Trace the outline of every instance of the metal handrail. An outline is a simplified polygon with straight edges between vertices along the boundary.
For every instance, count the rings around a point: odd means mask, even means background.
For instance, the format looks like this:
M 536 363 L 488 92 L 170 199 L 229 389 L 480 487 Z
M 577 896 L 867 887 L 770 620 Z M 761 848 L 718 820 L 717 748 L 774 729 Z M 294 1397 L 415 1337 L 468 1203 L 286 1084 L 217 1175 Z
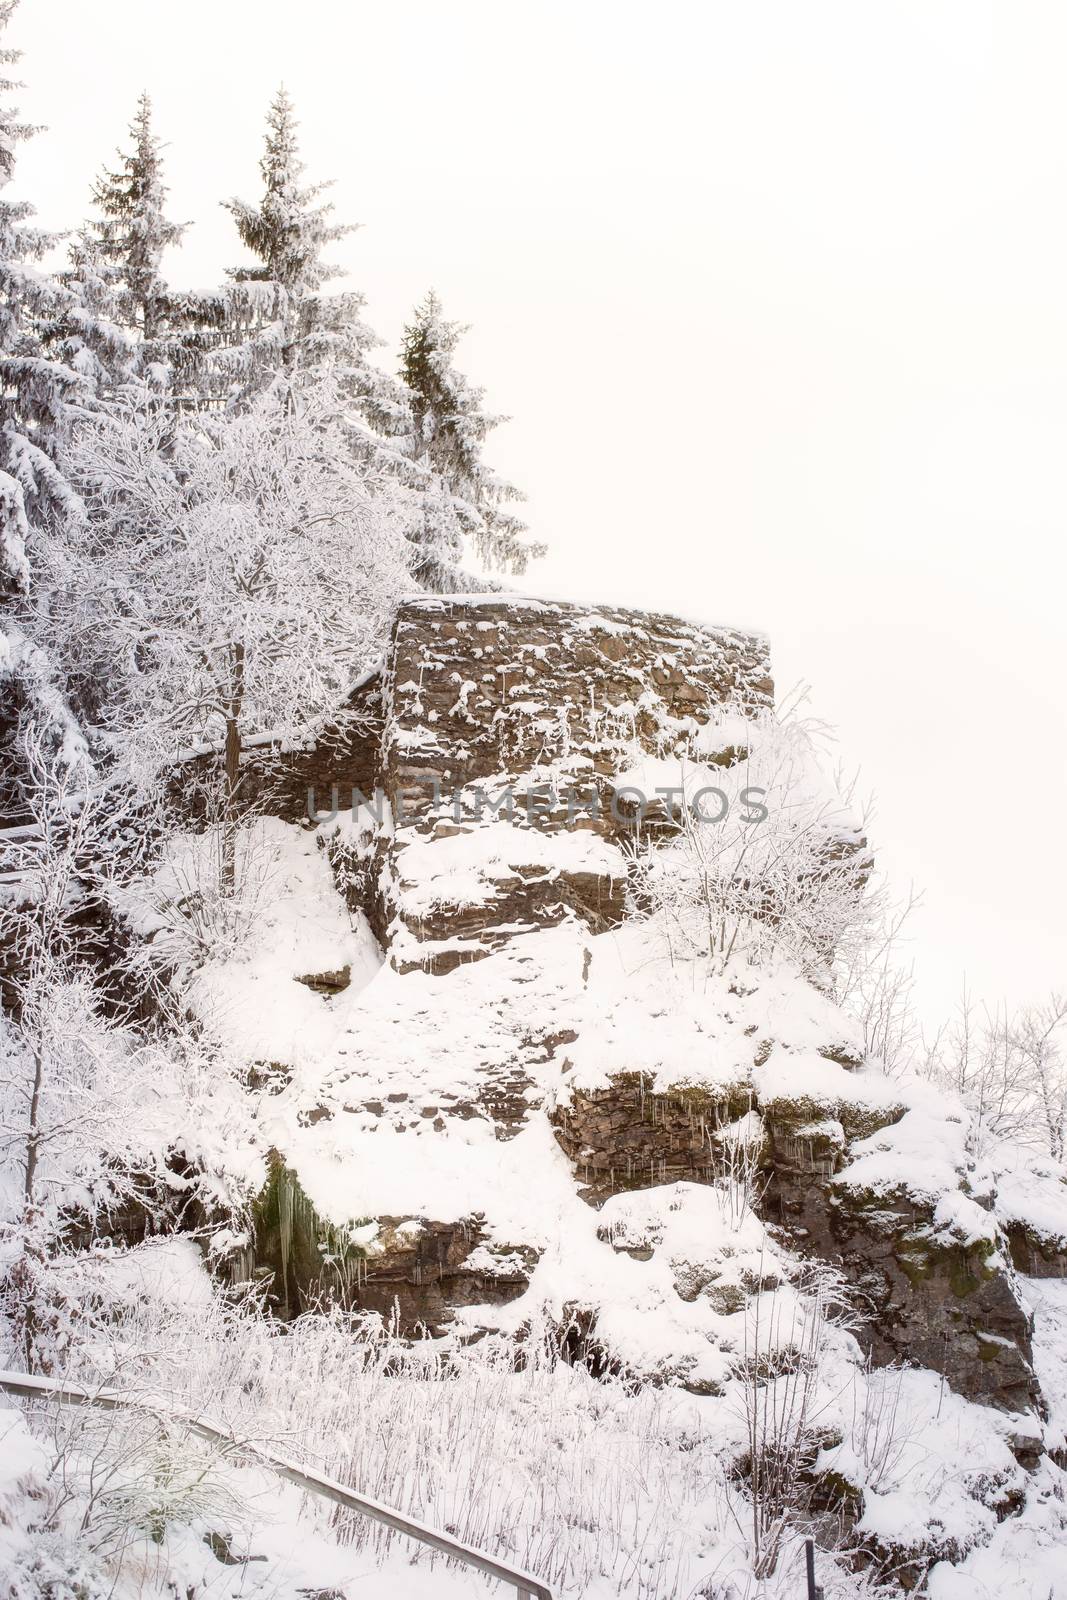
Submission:
M 231 1433 L 190 1414 L 161 1409 L 110 1390 L 91 1391 L 80 1386 L 27 1374 L 0 1370 L 0 1389 L 27 1398 L 52 1398 L 67 1404 L 97 1406 L 107 1409 L 129 1409 L 163 1420 L 179 1422 L 208 1441 L 231 1445 L 250 1454 L 281 1477 L 308 1492 L 355 1511 L 516 1589 L 518 1600 L 554 1600 L 551 1589 L 527 1571 L 506 1566 L 487 1555 L 367 1497 L 358 1494 L 325 1475 L 300 1467 L 265 1447 L 240 1440 Z

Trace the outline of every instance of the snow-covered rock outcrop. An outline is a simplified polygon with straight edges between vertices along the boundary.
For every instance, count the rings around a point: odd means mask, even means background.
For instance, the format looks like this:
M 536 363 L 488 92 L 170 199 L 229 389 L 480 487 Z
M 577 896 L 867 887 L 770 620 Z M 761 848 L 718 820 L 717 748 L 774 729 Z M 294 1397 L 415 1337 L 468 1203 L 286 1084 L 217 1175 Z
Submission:
M 728 1522 L 737 1489 L 770 1512 L 752 1462 L 790 1459 L 782 1511 L 818 1523 L 846 1566 L 957 1594 L 959 1573 L 995 1573 L 1035 1539 L 1060 1537 L 1053 1494 L 1064 1453 L 1059 1277 L 1067 1233 L 1067 1189 L 1058 1170 L 1023 1151 L 976 1163 L 963 1104 L 868 1057 L 860 1024 L 834 999 L 836 962 L 872 869 L 867 845 L 846 801 L 775 713 L 764 639 L 671 618 L 496 595 L 414 599 L 401 607 L 382 674 L 355 691 L 348 730 L 332 745 L 255 746 L 244 763 L 247 791 L 261 802 L 237 844 L 241 888 L 224 931 L 188 953 L 189 922 L 206 914 L 188 886 L 211 882 L 212 830 L 171 838 L 155 873 L 116 906 L 147 961 L 175 985 L 238 1102 L 227 1131 L 175 1151 L 217 1185 L 220 1203 L 193 1218 L 222 1302 L 251 1282 L 288 1329 L 279 1346 L 335 1339 L 346 1394 L 367 1349 L 382 1343 L 385 1378 L 426 1356 L 447 1376 L 479 1367 L 564 1373 L 604 1394 L 654 1394 L 657 1417 L 684 1419 L 681 1461 L 697 1439 L 718 1486 L 693 1500 Z M 689 1573 L 718 1571 L 725 1524 L 687 1536 Z M 702 795 L 745 827 L 694 830 L 690 812 Z M 480 1448 L 464 1433 L 462 1479 L 473 1494 Z M 328 1305 L 369 1317 L 300 1316 Z
M 290 1314 L 324 1289 L 417 1326 L 518 1327 L 536 1305 L 579 1320 L 583 1339 L 626 1368 L 672 1372 L 700 1392 L 721 1385 L 740 1349 L 746 1299 L 760 1290 L 760 1273 L 723 1278 L 720 1232 L 704 1213 L 738 1159 L 738 1139 L 759 1198 L 756 1253 L 789 1249 L 844 1270 L 870 1320 L 859 1336 L 878 1361 L 911 1360 L 945 1375 L 959 1392 L 1020 1416 L 1041 1403 L 1031 1365 L 1030 1328 L 1003 1232 L 966 1154 L 964 1110 L 917 1082 L 890 1082 L 864 1055 L 859 1029 L 785 956 L 721 968 L 674 946 L 657 917 L 628 914 L 638 811 L 653 832 L 682 794 L 717 783 L 736 802 L 737 775 L 772 691 L 764 639 L 660 616 L 480 595 L 418 599 L 401 608 L 382 682 L 360 692 L 379 699 L 383 713 L 336 753 L 339 795 L 328 795 L 329 760 L 316 754 L 318 821 L 259 823 L 278 860 L 282 888 L 265 897 L 249 956 L 197 976 L 204 1007 L 266 1086 L 258 1117 L 272 1166 L 237 1273 L 272 1269 L 277 1303 Z M 619 1248 L 615 1213 L 625 1195 L 675 1193 L 693 1223 L 684 1258 L 659 1236 L 638 1250 Z M 363 775 L 355 811 L 344 804 L 343 779 L 355 769 Z M 1015 1434 L 1020 1455 L 1032 1458 L 1036 1427 L 1020 1421 Z

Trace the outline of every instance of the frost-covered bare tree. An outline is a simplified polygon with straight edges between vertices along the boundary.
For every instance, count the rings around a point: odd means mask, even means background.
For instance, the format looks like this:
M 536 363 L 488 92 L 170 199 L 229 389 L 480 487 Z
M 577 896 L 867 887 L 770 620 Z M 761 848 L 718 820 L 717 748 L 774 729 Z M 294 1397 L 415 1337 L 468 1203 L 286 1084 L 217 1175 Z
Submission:
M 742 1353 L 735 1374 L 739 1381 L 738 1405 L 743 1417 L 745 1448 L 738 1470 L 748 1489 L 748 1503 L 743 1514 L 755 1575 L 767 1578 L 775 1569 L 790 1532 L 810 1512 L 812 1464 L 829 1433 L 827 1418 L 829 1398 L 826 1369 L 834 1335 L 860 1325 L 841 1272 L 822 1264 L 804 1267 L 793 1284 L 755 1295 L 746 1313 Z
M 953 1021 L 941 1030 L 928 1050 L 925 1069 L 929 1076 L 958 1093 L 973 1114 L 973 1143 L 979 1155 L 1003 1141 L 1022 1145 L 1063 1161 L 1067 1136 L 1067 1057 L 1063 1048 L 1067 1030 L 1067 995 L 1052 993 L 1045 1002 L 1016 1008 L 979 1006 L 965 987 Z
M 879 916 L 873 917 L 868 939 L 848 942 L 835 966 L 835 996 L 843 1007 L 859 1020 L 862 1027 L 866 1056 L 877 1058 L 891 1075 L 914 1069 L 922 1059 L 922 1031 L 914 1003 L 914 972 L 903 953 L 907 922 L 922 899 L 913 888 L 901 902 L 889 903 L 885 884 L 875 894 L 876 905 L 882 908 Z
M 240 1090 L 240 1068 L 161 988 L 153 1021 L 137 1018 L 112 970 L 119 957 L 109 936 L 108 909 L 122 883 L 135 878 L 152 846 L 136 832 L 142 818 L 134 797 L 54 760 L 48 738 L 30 725 L 21 732 L 30 822 L 19 832 L 21 857 L 0 886 L 0 948 L 4 955 L 0 1003 L 0 1330 L 13 1341 L 18 1360 L 30 1370 L 64 1364 L 98 1312 L 106 1320 L 115 1315 L 106 1268 L 117 1242 L 132 1245 L 158 1225 L 187 1226 L 191 1217 L 209 1239 L 245 1201 L 240 1179 L 231 1173 L 233 1152 L 248 1144 L 250 1109 Z M 150 969 L 132 960 L 129 966 L 142 984 Z
M 1031 1128 L 1036 1132 L 1039 1127 L 1053 1160 L 1064 1161 L 1067 1144 L 1067 1060 L 1064 1055 L 1064 1025 L 1067 1021 L 1067 995 L 1053 993 L 1044 1004 L 1024 1007 L 1014 1016 L 1011 1033 L 1014 1048 L 1024 1064 L 1024 1074 L 1031 1086 Z
M 30 1368 L 58 1356 L 68 1335 L 66 1299 L 54 1264 L 75 1231 L 92 1231 L 97 1221 L 145 1192 L 141 1184 L 156 1165 L 152 1103 L 159 1100 L 158 1053 L 106 1016 L 93 971 L 98 949 L 98 882 L 117 823 L 105 790 L 73 784 L 71 769 L 55 762 L 46 737 L 31 725 L 21 735 L 31 822 L 24 827 L 22 868 L 8 878 L 0 905 L 0 945 L 5 951 L 5 981 L 0 1026 L 0 1225 L 4 1242 L 0 1264 L 0 1304 L 19 1334 L 22 1357 Z
M 142 783 L 190 751 L 221 753 L 219 812 L 226 839 L 224 879 L 234 881 L 234 832 L 240 816 L 240 762 L 250 736 L 270 733 L 283 741 L 338 724 L 352 683 L 376 660 L 394 600 L 409 578 L 390 484 L 347 457 L 328 424 L 337 404 L 333 387 L 323 384 L 304 390 L 299 401 L 267 392 L 243 412 L 183 419 L 151 403 L 116 411 L 81 431 L 71 458 L 91 514 L 76 535 L 49 544 L 50 605 L 40 621 L 76 684 L 106 684 L 97 718 L 125 772 Z
M 150 1211 L 161 1173 L 150 1098 L 158 1092 L 153 1068 L 156 1052 L 104 1018 L 99 997 L 87 975 L 50 963 L 33 971 L 23 983 L 16 1012 L 0 1020 L 0 1135 L 4 1173 L 3 1264 L 0 1268 L 0 1307 L 19 1334 L 20 1354 L 30 1370 L 60 1356 L 71 1329 L 60 1261 L 75 1235 L 91 1236 L 106 1218 L 105 1233 L 127 1205 Z
M 646 846 L 636 862 L 635 891 L 638 901 L 659 914 L 678 951 L 689 957 L 706 956 L 719 973 L 744 956 L 759 962 L 781 952 L 821 987 L 833 987 L 835 962 L 847 958 L 870 941 L 880 907 L 869 886 L 871 859 L 849 789 L 831 781 L 821 769 L 817 729 L 799 715 L 766 713 L 752 721 L 747 752 L 737 764 L 722 770 L 705 767 L 698 757 L 680 769 L 679 803 L 670 807 L 674 831 L 668 842 Z

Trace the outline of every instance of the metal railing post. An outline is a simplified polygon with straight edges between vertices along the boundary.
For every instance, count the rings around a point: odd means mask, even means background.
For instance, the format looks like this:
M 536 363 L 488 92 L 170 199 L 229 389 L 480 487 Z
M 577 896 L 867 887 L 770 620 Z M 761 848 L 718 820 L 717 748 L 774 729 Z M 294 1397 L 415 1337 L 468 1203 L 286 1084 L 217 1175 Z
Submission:
M 813 1539 L 809 1538 L 805 1540 L 805 1558 L 807 1589 L 807 1600 L 823 1600 L 823 1591 L 821 1587 L 816 1586 L 815 1578 L 814 1545 Z

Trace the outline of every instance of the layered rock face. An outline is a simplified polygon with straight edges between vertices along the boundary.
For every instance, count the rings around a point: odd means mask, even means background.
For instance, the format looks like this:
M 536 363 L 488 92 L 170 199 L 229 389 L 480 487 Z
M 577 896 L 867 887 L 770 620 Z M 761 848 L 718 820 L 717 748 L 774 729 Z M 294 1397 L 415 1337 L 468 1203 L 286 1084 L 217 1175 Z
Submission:
M 962 1161 L 958 1169 L 960 1188 L 937 1195 L 915 1176 L 893 1185 L 866 1177 L 867 1151 L 892 1156 L 897 1128 L 923 1115 L 936 1126 L 936 1111 L 915 1106 L 907 1110 L 907 1092 L 899 1105 L 885 1107 L 877 1134 L 865 1118 L 858 1133 L 847 1119 L 819 1130 L 785 1096 L 768 1104 L 765 1118 L 769 1139 L 764 1210 L 802 1244 L 804 1250 L 842 1267 L 869 1319 L 863 1337 L 877 1365 L 903 1361 L 946 1374 L 960 1394 L 1021 1414 L 1042 1403 L 1032 1366 L 1031 1321 L 1019 1295 L 1006 1242 L 991 1213 L 971 1197 Z
M 761 637 L 656 615 L 508 597 L 418 598 L 402 606 L 381 684 L 381 730 L 366 721 L 353 747 L 313 766 L 320 809 L 336 783 L 340 810 L 316 828 L 347 904 L 373 928 L 387 965 L 357 996 L 339 971 L 300 973 L 310 1020 L 270 1109 L 279 1156 L 306 1192 L 312 1263 L 330 1252 L 315 1230 L 360 1222 L 360 1267 L 344 1281 L 349 1302 L 439 1329 L 458 1311 L 514 1303 L 539 1272 L 563 1309 L 584 1306 L 559 1240 L 575 1232 L 617 1258 L 616 1223 L 598 1225 L 624 1195 L 668 1185 L 715 1185 L 733 1161 L 730 1129 L 753 1127 L 763 1216 L 793 1247 L 841 1266 L 874 1314 L 864 1336 L 876 1361 L 912 1360 L 941 1372 L 964 1394 L 1018 1412 L 1040 1403 L 1030 1363 L 1029 1332 L 1005 1242 L 982 1196 L 969 1192 L 962 1122 L 917 1089 L 893 1087 L 863 1059 L 855 1029 L 815 992 L 799 1022 L 769 980 L 751 970 L 690 993 L 668 963 L 650 977 L 626 896 L 634 814 L 615 784 L 638 763 L 699 757 L 705 767 L 728 769 L 745 753 L 746 724 L 773 701 L 766 643 Z M 719 1315 L 713 1273 L 671 1257 L 668 1314 Z M 310 1268 L 292 1282 L 265 1230 L 257 1240 L 259 1261 L 284 1274 L 290 1312 L 321 1284 Z M 639 1300 L 664 1238 L 662 1227 L 624 1263 Z M 940 1143 L 936 1176 L 914 1172 L 917 1127 Z M 686 1356 L 694 1384 L 713 1384 L 730 1351 L 724 1334 L 721 1361 Z M 366 803 L 349 815 L 343 790 L 355 772 Z M 591 1291 L 586 1326 L 598 1316 Z
M 537 601 L 426 599 L 404 605 L 398 618 L 385 690 L 386 724 L 380 782 L 398 825 L 387 867 L 393 890 L 387 934 L 393 959 L 440 972 L 501 947 L 501 940 L 575 916 L 597 933 L 622 920 L 624 867 L 616 845 L 633 830 L 609 782 L 635 741 L 650 752 L 676 747 L 726 705 L 742 714 L 770 704 L 773 692 L 765 643 L 756 636 L 696 625 L 665 616 Z M 448 874 L 461 874 L 483 855 L 475 830 L 504 821 L 516 831 L 501 835 L 502 867 L 475 905 L 448 900 Z M 409 848 L 451 837 L 461 842 L 430 855 Z
M 252 758 L 248 782 L 290 817 L 305 780 L 311 778 L 336 878 L 352 910 L 365 912 L 393 972 L 410 980 L 389 1002 L 389 1044 L 403 1036 L 417 1056 L 441 1001 L 466 1019 L 462 1040 L 433 1038 L 409 1088 L 392 1054 L 368 1067 L 366 1040 L 359 1069 L 340 1067 L 297 1112 L 298 1127 L 324 1138 L 340 1123 L 356 1136 L 466 1135 L 472 1126 L 502 1144 L 514 1138 L 544 1101 L 544 1078 L 558 1073 L 553 1048 L 573 1033 L 566 1020 L 590 958 L 587 939 L 622 922 L 631 820 L 610 782 L 635 742 L 650 752 L 679 747 L 726 706 L 743 716 L 772 703 L 766 644 L 759 637 L 661 616 L 537 601 L 478 599 L 423 598 L 401 607 L 383 680 L 362 690 L 357 734 L 334 752 L 268 753 Z M 444 1222 L 430 1215 L 419 1219 L 385 1218 L 374 1249 L 346 1292 L 370 1309 L 398 1306 L 404 1323 L 439 1326 L 456 1304 L 509 1299 L 524 1288 L 541 1247 L 517 1236 L 488 1241 L 478 1214 Z M 286 1285 L 281 1301 L 290 1312 L 324 1286 L 309 1268 L 294 1278 L 264 1234 L 257 1255 Z M 549 962 L 526 939 L 554 930 L 561 934 Z M 324 996 L 334 990 L 335 973 L 300 975 Z M 413 986 L 423 976 L 451 982 L 448 991 L 427 994 Z M 364 808 L 336 829 L 330 812 L 354 802 Z M 378 726 L 365 714 L 377 699 L 384 711 Z M 284 1152 L 302 1179 L 305 1170 L 294 1148 Z

